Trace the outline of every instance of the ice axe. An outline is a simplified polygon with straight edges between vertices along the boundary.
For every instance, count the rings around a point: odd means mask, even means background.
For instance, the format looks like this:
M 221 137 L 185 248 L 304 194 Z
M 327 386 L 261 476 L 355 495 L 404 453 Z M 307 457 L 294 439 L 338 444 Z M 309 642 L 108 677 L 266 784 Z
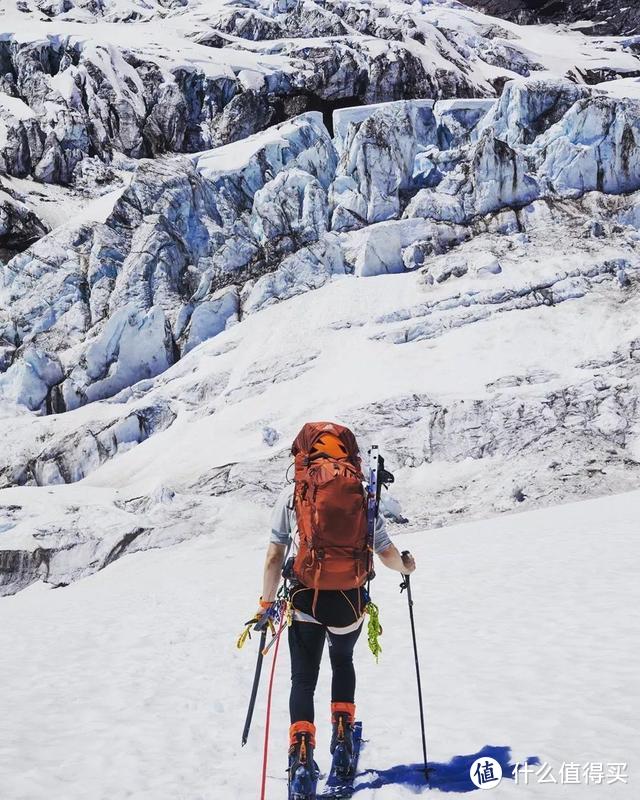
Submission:
M 259 631 L 261 634 L 255 671 L 251 694 L 242 735 L 242 747 L 247 743 L 254 710 L 259 685 L 266 643 L 268 620 L 268 615 L 264 614 L 262 619 L 254 626 L 254 630 Z

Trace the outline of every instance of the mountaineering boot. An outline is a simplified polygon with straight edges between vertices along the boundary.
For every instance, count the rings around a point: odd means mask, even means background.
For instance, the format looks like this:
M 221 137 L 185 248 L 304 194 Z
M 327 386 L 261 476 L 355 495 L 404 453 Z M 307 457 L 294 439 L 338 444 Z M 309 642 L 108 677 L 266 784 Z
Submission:
M 333 757 L 333 768 L 339 777 L 348 777 L 352 773 L 354 748 L 353 737 L 353 728 L 355 717 L 355 705 L 351 703 L 331 703 L 333 729 L 330 750 Z
M 313 757 L 315 746 L 315 727 L 311 722 L 301 721 L 292 724 L 290 728 L 289 761 L 288 772 L 289 800 L 316 800 L 316 789 L 319 771 Z

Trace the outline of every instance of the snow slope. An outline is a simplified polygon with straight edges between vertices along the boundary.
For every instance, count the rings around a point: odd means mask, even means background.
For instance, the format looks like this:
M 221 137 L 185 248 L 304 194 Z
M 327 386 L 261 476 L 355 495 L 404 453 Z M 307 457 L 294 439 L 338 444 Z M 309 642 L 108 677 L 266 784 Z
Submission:
M 58 590 L 38 584 L 2 601 L 0 648 L 3 707 L 0 716 L 0 769 L 3 800 L 220 800 L 257 797 L 265 708 L 265 681 L 261 687 L 249 746 L 240 748 L 240 738 L 254 665 L 255 639 L 238 652 L 234 640 L 255 606 L 268 523 L 266 510 L 248 502 L 236 505 L 221 530 L 173 548 L 128 556 L 104 571 Z M 637 756 L 640 745 L 635 713 L 640 695 L 635 655 L 640 647 L 637 520 L 640 514 L 640 492 L 616 496 L 429 531 L 395 535 L 397 546 L 413 550 L 419 566 L 413 581 L 427 715 L 430 759 L 438 765 L 433 785 L 451 792 L 462 771 L 446 766 L 454 756 L 476 754 L 487 745 L 509 748 L 512 762 L 536 757 L 558 773 L 562 762 L 628 762 L 629 785 L 516 786 L 506 778 L 495 797 L 586 798 L 590 800 L 637 797 L 640 785 Z M 384 626 L 382 657 L 377 667 L 362 640 L 357 649 L 359 684 L 357 702 L 368 740 L 361 758 L 362 784 L 377 784 L 414 774 L 395 767 L 420 761 L 419 727 L 405 597 L 398 594 L 398 576 L 380 568 L 374 587 Z M 283 798 L 287 725 L 287 648 L 280 649 L 273 713 L 267 798 Z M 324 663 L 317 695 L 318 758 L 323 769 L 328 763 L 328 669 Z M 412 788 L 394 782 L 356 793 L 361 799 L 398 800 L 414 796 Z

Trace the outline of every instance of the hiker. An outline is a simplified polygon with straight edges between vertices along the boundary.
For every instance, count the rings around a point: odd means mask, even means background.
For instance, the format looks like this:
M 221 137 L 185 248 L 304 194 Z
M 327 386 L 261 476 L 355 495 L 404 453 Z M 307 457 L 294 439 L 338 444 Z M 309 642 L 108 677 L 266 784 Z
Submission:
M 368 596 L 365 586 L 372 572 L 372 556 L 367 534 L 366 490 L 363 483 L 357 443 L 352 432 L 339 424 L 322 422 L 305 424 L 291 447 L 295 462 L 295 482 L 286 486 L 278 498 L 273 511 L 270 540 L 266 556 L 258 616 L 268 612 L 275 599 L 287 551 L 289 556 L 283 572 L 289 580 L 289 595 L 294 616 L 288 635 L 291 664 L 289 763 L 290 797 L 315 798 L 317 771 L 313 758 L 315 745 L 314 696 L 325 639 L 329 640 L 329 653 L 332 671 L 331 700 L 332 736 L 330 750 L 336 764 L 337 747 L 347 770 L 353 747 L 353 726 L 355 718 L 355 676 L 353 650 L 362 630 Z M 403 558 L 388 536 L 383 517 L 378 513 L 372 546 L 384 566 L 407 575 L 415 570 L 414 558 L 407 553 Z

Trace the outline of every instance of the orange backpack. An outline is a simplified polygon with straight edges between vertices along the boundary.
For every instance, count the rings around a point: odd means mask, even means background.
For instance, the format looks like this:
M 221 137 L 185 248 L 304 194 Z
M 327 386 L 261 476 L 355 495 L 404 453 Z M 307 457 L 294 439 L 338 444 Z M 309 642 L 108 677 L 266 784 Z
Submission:
M 344 590 L 364 586 L 371 570 L 371 550 L 368 542 L 367 501 L 356 440 L 352 432 L 343 426 L 328 422 L 305 423 L 293 443 L 292 452 L 295 458 L 295 479 L 294 504 L 299 534 L 298 550 L 293 563 L 293 574 L 304 586 L 318 590 Z

